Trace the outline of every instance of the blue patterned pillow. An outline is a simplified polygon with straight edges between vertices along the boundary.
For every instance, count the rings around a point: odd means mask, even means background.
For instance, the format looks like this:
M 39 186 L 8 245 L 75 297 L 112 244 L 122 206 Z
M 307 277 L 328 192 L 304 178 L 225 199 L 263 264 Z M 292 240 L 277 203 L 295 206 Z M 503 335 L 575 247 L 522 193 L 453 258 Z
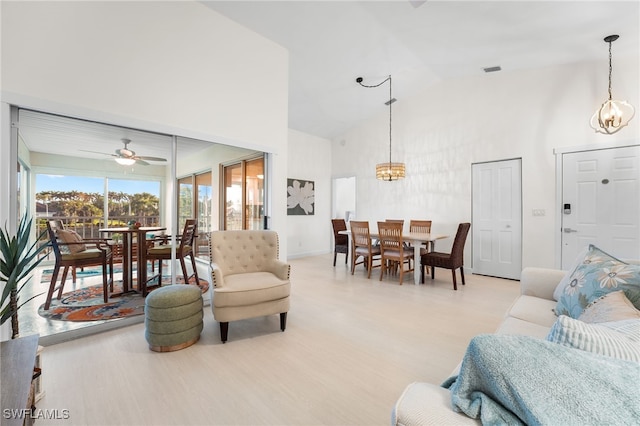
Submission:
M 562 292 L 555 309 L 556 315 L 564 315 L 577 319 L 588 305 L 595 300 L 613 291 L 622 290 L 626 296 L 636 308 L 640 309 L 640 266 L 627 264 L 601 250 L 594 245 L 590 245 L 583 260 L 575 269 L 569 278 L 569 282 Z

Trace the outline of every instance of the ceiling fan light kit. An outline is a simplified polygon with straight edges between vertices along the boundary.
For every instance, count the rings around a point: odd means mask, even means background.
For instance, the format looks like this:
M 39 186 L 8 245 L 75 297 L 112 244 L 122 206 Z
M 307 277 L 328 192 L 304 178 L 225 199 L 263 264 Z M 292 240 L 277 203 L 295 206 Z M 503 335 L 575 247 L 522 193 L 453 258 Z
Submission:
M 611 87 L 612 65 L 612 61 L 611 46 L 612 42 L 618 39 L 619 35 L 610 35 L 604 38 L 604 41 L 609 44 L 609 59 L 608 98 L 593 115 L 590 121 L 590 125 L 596 132 L 606 134 L 614 134 L 626 126 L 635 114 L 635 110 L 632 105 L 625 101 L 613 100 Z
M 116 163 L 117 163 L 124 166 L 128 166 L 132 165 L 136 163 L 136 160 L 132 158 L 115 157 L 114 160 L 115 158 Z
M 356 80 L 357 83 L 363 87 L 368 88 L 375 88 L 380 86 L 388 81 L 389 83 L 389 100 L 384 103 L 389 106 L 389 162 L 379 163 L 376 166 L 376 178 L 380 180 L 389 181 L 393 181 L 405 178 L 406 170 L 404 163 L 392 162 L 392 156 L 391 158 L 392 148 L 392 104 L 397 100 L 392 97 L 392 79 L 390 74 L 389 77 L 376 85 L 367 85 L 363 84 L 363 78 L 359 76 Z

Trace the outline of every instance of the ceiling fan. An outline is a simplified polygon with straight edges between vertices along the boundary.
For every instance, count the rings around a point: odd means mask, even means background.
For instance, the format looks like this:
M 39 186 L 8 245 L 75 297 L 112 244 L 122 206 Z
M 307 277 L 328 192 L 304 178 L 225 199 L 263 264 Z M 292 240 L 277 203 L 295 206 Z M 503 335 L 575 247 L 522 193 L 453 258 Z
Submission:
M 155 161 L 164 162 L 168 161 L 164 158 L 148 156 L 142 156 L 136 155 L 136 153 L 128 148 L 128 144 L 132 141 L 129 139 L 123 137 L 122 141 L 124 145 L 124 148 L 120 148 L 115 150 L 115 154 L 111 154 L 99 152 L 82 150 L 85 152 L 89 152 L 112 156 L 117 163 L 123 165 L 132 165 L 136 163 L 142 165 L 147 165 L 151 164 L 147 161 Z

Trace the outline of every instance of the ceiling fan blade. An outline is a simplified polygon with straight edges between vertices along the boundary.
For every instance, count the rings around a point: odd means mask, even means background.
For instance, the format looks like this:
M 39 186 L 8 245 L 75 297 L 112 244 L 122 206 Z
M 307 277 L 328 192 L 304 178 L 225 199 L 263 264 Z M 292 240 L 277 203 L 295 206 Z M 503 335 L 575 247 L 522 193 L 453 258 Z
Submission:
M 115 157 L 117 157 L 117 155 L 108 153 L 94 151 L 86 150 L 80 150 L 78 151 L 90 153 L 99 154 Z
M 149 156 L 137 156 L 134 158 L 138 159 L 150 161 L 161 161 L 163 162 L 168 161 L 164 158 Z
M 147 162 L 143 160 L 142 160 L 138 157 L 137 156 L 135 160 L 136 162 L 135 164 L 147 166 L 148 165 L 150 165 L 151 164 Z

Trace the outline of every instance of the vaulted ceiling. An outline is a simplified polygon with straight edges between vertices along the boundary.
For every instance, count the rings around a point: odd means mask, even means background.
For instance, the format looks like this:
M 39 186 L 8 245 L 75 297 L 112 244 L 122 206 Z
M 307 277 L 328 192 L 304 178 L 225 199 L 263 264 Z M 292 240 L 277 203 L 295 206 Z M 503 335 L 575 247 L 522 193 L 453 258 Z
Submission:
M 503 72 L 596 60 L 608 68 L 608 46 L 602 39 L 609 34 L 620 34 L 620 39 L 613 44 L 614 56 L 640 52 L 640 1 L 480 1 L 432 0 L 422 1 L 397 0 L 393 1 L 202 1 L 205 5 L 288 49 L 290 57 L 289 98 L 289 128 L 332 139 L 382 109 L 388 97 L 388 89 L 364 90 L 354 82 L 360 75 L 369 83 L 378 83 L 389 75 L 393 75 L 393 95 L 400 101 L 443 80 L 484 74 L 484 67 L 500 66 Z
M 385 110 L 389 89 L 365 90 L 354 82 L 357 77 L 363 76 L 366 83 L 375 84 L 393 75 L 393 96 L 400 101 L 444 80 L 483 75 L 485 67 L 501 66 L 501 73 L 586 61 L 601 61 L 604 69 L 608 68 L 608 46 L 602 39 L 609 34 L 619 34 L 621 38 L 613 44 L 614 66 L 617 55 L 637 55 L 640 50 L 640 1 L 513 1 L 398 0 L 394 1 L 202 1 L 206 6 L 286 48 L 289 53 L 289 128 L 326 138 L 334 138 L 366 119 Z M 130 148 L 139 155 L 170 157 L 170 144 L 167 136 L 50 116 L 24 111 L 20 121 L 20 130 L 30 150 L 93 158 L 108 158 L 117 149 L 122 148 L 121 138 L 132 139 Z M 181 152 L 202 149 L 201 141 L 180 140 Z M 102 152 L 93 155 L 84 151 Z

